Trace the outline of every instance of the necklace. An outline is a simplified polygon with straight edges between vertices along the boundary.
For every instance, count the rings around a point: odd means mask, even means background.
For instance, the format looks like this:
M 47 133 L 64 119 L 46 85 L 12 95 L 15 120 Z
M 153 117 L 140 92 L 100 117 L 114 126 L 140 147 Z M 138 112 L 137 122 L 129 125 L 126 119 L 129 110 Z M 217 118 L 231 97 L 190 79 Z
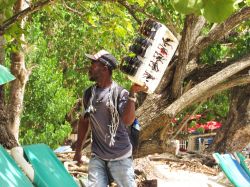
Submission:
M 106 88 L 108 90 L 100 91 L 100 89 L 98 94 L 96 94 L 95 102 L 98 104 L 103 102 L 105 97 L 107 96 L 107 98 L 110 94 L 111 89 L 111 85 L 108 89 Z

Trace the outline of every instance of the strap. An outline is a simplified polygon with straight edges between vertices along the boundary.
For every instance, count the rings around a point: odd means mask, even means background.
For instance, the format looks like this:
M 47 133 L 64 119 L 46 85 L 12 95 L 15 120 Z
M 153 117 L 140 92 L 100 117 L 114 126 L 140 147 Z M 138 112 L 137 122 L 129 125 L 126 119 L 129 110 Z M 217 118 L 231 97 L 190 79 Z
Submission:
M 91 95 L 92 87 L 94 86 L 91 86 L 85 90 L 83 94 L 83 105 L 85 109 L 89 106 L 90 103 L 89 102 Z
M 117 103 L 117 107 L 116 105 L 118 113 L 121 115 L 119 112 L 119 102 L 121 98 L 121 94 L 124 89 L 125 91 L 125 89 L 118 85 L 117 84 L 116 89 L 118 89 Z M 113 94 L 113 103 L 114 102 L 116 98 L 114 98 L 115 97 Z

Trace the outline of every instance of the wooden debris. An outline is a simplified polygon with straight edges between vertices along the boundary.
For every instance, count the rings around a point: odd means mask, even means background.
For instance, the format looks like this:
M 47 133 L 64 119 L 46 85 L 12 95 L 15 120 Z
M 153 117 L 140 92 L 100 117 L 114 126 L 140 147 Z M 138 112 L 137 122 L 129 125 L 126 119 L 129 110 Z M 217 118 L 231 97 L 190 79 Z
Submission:
M 56 153 L 57 156 L 59 160 L 63 163 L 65 167 L 71 175 L 72 175 L 77 178 L 81 178 L 79 177 L 86 175 L 88 171 L 88 166 L 87 162 L 86 162 L 79 166 L 76 162 L 73 161 L 73 159 L 75 152 L 73 151 L 69 151 L 71 152 L 60 153 Z
M 138 187 L 157 187 L 157 180 L 155 179 L 151 180 L 148 180 L 142 181 L 137 184 Z
M 214 176 L 218 175 L 220 169 L 212 167 L 209 167 L 204 164 L 204 157 L 201 155 L 190 154 L 188 153 L 178 157 L 165 154 L 157 155 L 152 155 L 147 157 L 134 160 L 137 186 L 140 187 L 145 187 L 149 186 L 152 187 L 157 186 L 157 178 L 163 178 L 162 174 L 156 171 L 154 165 L 155 163 L 164 164 L 168 167 L 170 171 L 173 170 L 184 170 L 193 172 L 202 173 L 209 175 Z M 74 152 L 70 152 L 62 153 L 57 153 L 58 158 L 62 161 L 70 174 L 78 179 L 84 176 L 86 177 L 88 170 L 88 162 L 86 162 L 80 166 L 73 162 Z M 85 157 L 86 161 L 89 158 Z M 112 185 L 115 186 L 117 185 Z

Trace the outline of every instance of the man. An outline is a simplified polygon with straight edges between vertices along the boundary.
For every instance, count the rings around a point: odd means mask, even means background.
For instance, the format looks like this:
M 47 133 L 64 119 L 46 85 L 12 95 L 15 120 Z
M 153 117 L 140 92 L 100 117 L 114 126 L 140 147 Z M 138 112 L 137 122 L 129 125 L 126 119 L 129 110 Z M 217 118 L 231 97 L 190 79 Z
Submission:
M 74 160 L 81 162 L 81 152 L 83 144 L 87 137 L 89 129 L 91 126 L 92 134 L 92 156 L 89 163 L 88 182 L 88 186 L 99 187 L 105 187 L 108 185 L 110 176 L 112 177 L 119 187 L 135 187 L 134 172 L 132 161 L 132 148 L 127 131 L 126 126 L 132 124 L 135 118 L 135 104 L 136 100 L 135 95 L 138 92 L 147 90 L 146 86 L 132 85 L 129 92 L 116 84 L 112 79 L 112 72 L 117 66 L 117 62 L 114 56 L 103 49 L 94 55 L 85 54 L 92 61 L 89 71 L 89 79 L 96 83 L 84 92 L 83 101 L 85 111 L 79 120 L 77 145 Z

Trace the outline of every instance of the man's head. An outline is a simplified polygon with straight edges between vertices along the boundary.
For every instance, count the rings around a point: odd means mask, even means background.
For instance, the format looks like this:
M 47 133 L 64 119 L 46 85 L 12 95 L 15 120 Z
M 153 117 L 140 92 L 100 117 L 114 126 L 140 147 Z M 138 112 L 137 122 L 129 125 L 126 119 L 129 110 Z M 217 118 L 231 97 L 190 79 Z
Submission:
M 116 69 L 117 67 L 117 61 L 115 57 L 111 54 L 108 52 L 104 50 L 101 50 L 95 54 L 91 55 L 92 54 L 85 54 L 87 58 L 89 58 L 91 61 L 91 65 L 89 70 L 89 74 L 90 80 L 94 81 L 98 81 L 98 79 L 104 78 L 107 74 L 112 75 L 112 70 Z

